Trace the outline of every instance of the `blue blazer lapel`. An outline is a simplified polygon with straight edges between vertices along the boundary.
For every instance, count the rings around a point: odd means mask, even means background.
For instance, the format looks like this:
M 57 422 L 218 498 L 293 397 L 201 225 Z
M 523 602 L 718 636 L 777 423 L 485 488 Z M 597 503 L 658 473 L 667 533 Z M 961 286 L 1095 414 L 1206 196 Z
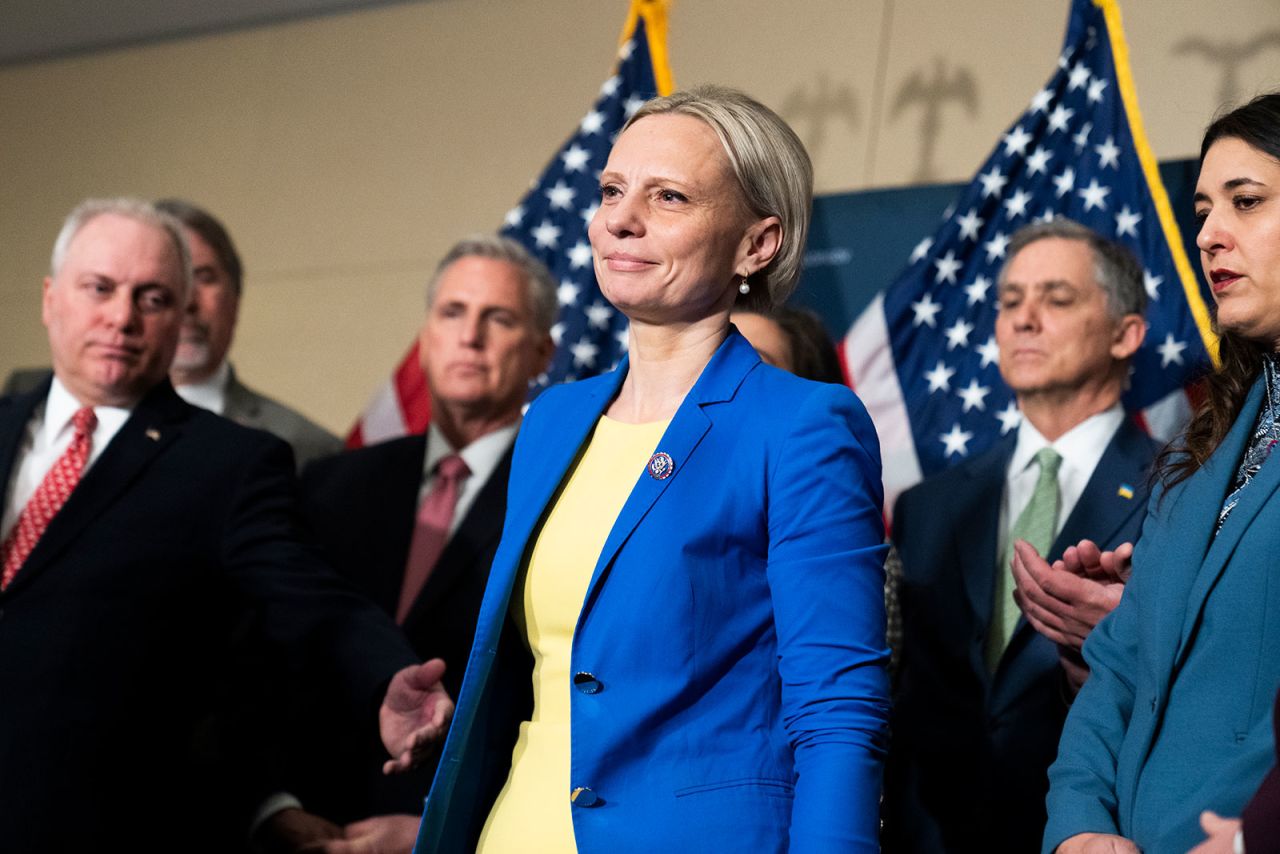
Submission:
M 598 597 L 601 586 L 617 554 L 655 503 L 680 476 L 682 470 L 714 422 L 703 407 L 732 399 L 748 372 L 760 363 L 759 355 L 736 330 L 732 329 L 728 337 L 719 347 L 678 409 L 659 442 L 658 449 L 670 455 L 674 463 L 674 473 L 662 480 L 651 477 L 646 470 L 638 473 L 638 479 L 609 533 L 593 572 L 578 623 L 580 628 Z
M 1191 635 L 1210 591 L 1236 551 L 1242 537 L 1260 511 L 1270 500 L 1280 483 L 1280 459 L 1267 459 L 1253 479 L 1240 495 L 1239 500 L 1219 532 L 1209 545 L 1203 563 L 1195 577 L 1186 600 L 1185 612 L 1181 621 L 1176 654 L 1173 663 L 1174 669 L 1180 666 L 1188 650 L 1187 640 Z M 1225 471 L 1216 473 L 1215 483 L 1221 479 L 1220 490 L 1212 507 L 1216 510 L 1221 506 L 1252 432 L 1261 404 L 1265 378 L 1261 378 L 1254 386 L 1233 428 L 1214 457 Z M 1210 533 L 1216 520 L 1216 511 L 1209 527 Z M 1206 505 L 1210 496 L 1205 496 Z
M 1152 570 L 1159 574 L 1160 600 L 1167 613 L 1160 621 L 1160 642 L 1157 648 L 1167 657 L 1167 666 L 1162 672 L 1171 674 L 1176 663 L 1183 659 L 1185 637 L 1197 618 L 1204 600 L 1249 523 L 1276 487 L 1280 473 L 1275 464 L 1265 465 L 1246 490 L 1220 533 L 1214 536 L 1217 517 L 1250 436 L 1261 402 L 1263 385 L 1260 380 L 1252 388 L 1234 425 L 1219 447 L 1196 474 L 1173 489 L 1165 498 L 1170 514 L 1159 527 L 1162 532 L 1176 532 L 1180 546 L 1176 553 L 1166 553 L 1167 563 Z

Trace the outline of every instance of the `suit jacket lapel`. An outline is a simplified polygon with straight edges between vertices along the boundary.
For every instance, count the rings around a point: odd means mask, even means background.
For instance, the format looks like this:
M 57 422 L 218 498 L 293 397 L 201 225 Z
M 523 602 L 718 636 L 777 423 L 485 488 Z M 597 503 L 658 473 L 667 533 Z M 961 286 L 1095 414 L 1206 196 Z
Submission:
M 15 592 L 48 568 L 77 535 L 115 501 L 118 496 L 141 475 L 150 461 L 179 436 L 181 422 L 189 413 L 189 405 L 176 395 L 166 379 L 148 394 L 134 409 L 131 415 L 83 477 L 59 512 L 54 517 L 8 589 Z
M 656 448 L 670 455 L 674 463 L 674 473 L 662 480 L 651 477 L 646 470 L 638 473 L 638 479 L 609 533 L 592 575 L 578 625 L 586 619 L 615 557 L 653 505 L 680 476 L 681 468 L 686 465 L 714 421 L 704 407 L 732 399 L 747 373 L 760 363 L 759 355 L 735 329 L 717 350 L 680 406 Z
M 1204 560 L 1192 583 L 1181 625 L 1173 668 L 1179 667 L 1188 651 L 1188 641 L 1203 609 L 1206 599 L 1234 553 L 1242 537 L 1260 511 L 1270 500 L 1280 483 L 1280 460 L 1269 457 L 1245 489 L 1240 494 L 1239 500 L 1219 532 L 1210 543 Z M 1210 506 L 1216 510 L 1221 506 L 1252 432 L 1260 408 L 1265 378 L 1265 373 L 1255 385 L 1228 438 L 1240 440 L 1238 448 L 1225 442 L 1216 457 L 1221 457 L 1228 476 L 1224 478 L 1216 502 Z M 1216 511 L 1210 531 L 1216 522 Z M 1256 395 L 1256 405 L 1251 405 Z
M 225 396 L 225 407 L 223 415 L 228 418 L 246 426 L 261 427 L 259 419 L 261 406 L 259 401 L 238 379 L 233 368 L 229 367 L 229 371 Z
M 960 539 L 957 543 L 956 553 L 970 606 L 977 626 L 988 626 L 992 618 L 996 572 L 1000 570 L 998 553 L 1000 513 L 1008 464 L 1014 448 L 1013 438 L 1001 443 L 982 457 L 976 458 L 964 469 L 968 476 L 959 495 L 954 496 L 954 506 L 959 508 L 958 516 L 951 528 Z M 981 646 L 977 644 L 977 668 L 986 673 Z
M 10 483 L 15 473 L 18 453 L 22 446 L 28 425 L 37 406 L 46 401 L 52 380 L 51 376 L 30 392 L 10 398 L 0 410 L 0 500 L 7 502 Z
M 1261 402 L 1263 383 L 1261 378 L 1251 390 L 1234 425 L 1219 447 L 1196 474 L 1173 489 L 1164 499 L 1170 506 L 1169 514 L 1161 529 L 1176 532 L 1182 547 L 1164 565 L 1153 570 L 1159 573 L 1160 600 L 1168 615 L 1160 620 L 1160 648 L 1168 666 L 1161 672 L 1170 673 L 1184 654 L 1184 642 L 1199 613 L 1209 589 L 1222 570 L 1248 524 L 1276 487 L 1280 473 L 1274 464 L 1265 465 L 1242 495 L 1222 531 L 1215 537 L 1214 533 L 1217 517 L 1252 431 Z
M 1153 456 L 1148 439 L 1127 417 L 1112 438 L 1079 499 L 1051 548 L 1050 556 L 1056 558 L 1068 547 L 1086 538 L 1101 544 L 1108 543 L 1135 513 L 1145 512 L 1145 502 L 1136 497 L 1149 476 L 1149 467 Z M 1129 487 L 1127 498 L 1120 490 Z

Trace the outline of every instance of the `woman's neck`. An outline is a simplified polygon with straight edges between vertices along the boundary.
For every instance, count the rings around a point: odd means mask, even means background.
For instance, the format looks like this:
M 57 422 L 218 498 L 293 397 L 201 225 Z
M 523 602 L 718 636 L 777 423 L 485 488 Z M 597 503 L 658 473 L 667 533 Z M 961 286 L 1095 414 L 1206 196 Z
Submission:
M 729 332 L 728 312 L 689 324 L 652 326 L 633 321 L 629 335 L 629 371 L 617 396 L 606 412 L 610 418 L 628 423 L 646 423 L 670 419 Z

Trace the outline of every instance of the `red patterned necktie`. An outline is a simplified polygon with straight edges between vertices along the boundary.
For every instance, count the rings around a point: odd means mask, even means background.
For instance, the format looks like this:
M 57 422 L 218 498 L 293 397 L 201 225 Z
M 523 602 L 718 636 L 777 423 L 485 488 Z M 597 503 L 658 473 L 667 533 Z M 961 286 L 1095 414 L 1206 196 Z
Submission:
M 396 615 L 397 623 L 402 624 L 440 556 L 448 539 L 462 481 L 471 473 L 461 456 L 454 454 L 442 458 L 436 465 L 436 479 L 418 511 Z
M 7 588 L 43 534 L 49 523 L 66 501 L 77 484 L 89 458 L 93 431 L 98 421 L 92 407 L 82 407 L 73 416 L 74 435 L 67 449 L 54 463 L 22 511 L 10 534 L 0 546 L 0 554 L 3 558 L 3 568 L 0 574 L 0 590 Z

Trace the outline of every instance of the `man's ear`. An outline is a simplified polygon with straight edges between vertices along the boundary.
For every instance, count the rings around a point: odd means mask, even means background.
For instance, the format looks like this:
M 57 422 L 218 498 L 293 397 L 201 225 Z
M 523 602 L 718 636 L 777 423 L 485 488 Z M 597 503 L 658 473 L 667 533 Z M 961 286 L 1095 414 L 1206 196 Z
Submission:
M 1132 357 L 1141 346 L 1146 334 L 1147 325 L 1143 315 L 1132 313 L 1123 316 L 1117 325 L 1113 342 L 1110 351 L 1114 359 L 1121 360 L 1126 360 Z

